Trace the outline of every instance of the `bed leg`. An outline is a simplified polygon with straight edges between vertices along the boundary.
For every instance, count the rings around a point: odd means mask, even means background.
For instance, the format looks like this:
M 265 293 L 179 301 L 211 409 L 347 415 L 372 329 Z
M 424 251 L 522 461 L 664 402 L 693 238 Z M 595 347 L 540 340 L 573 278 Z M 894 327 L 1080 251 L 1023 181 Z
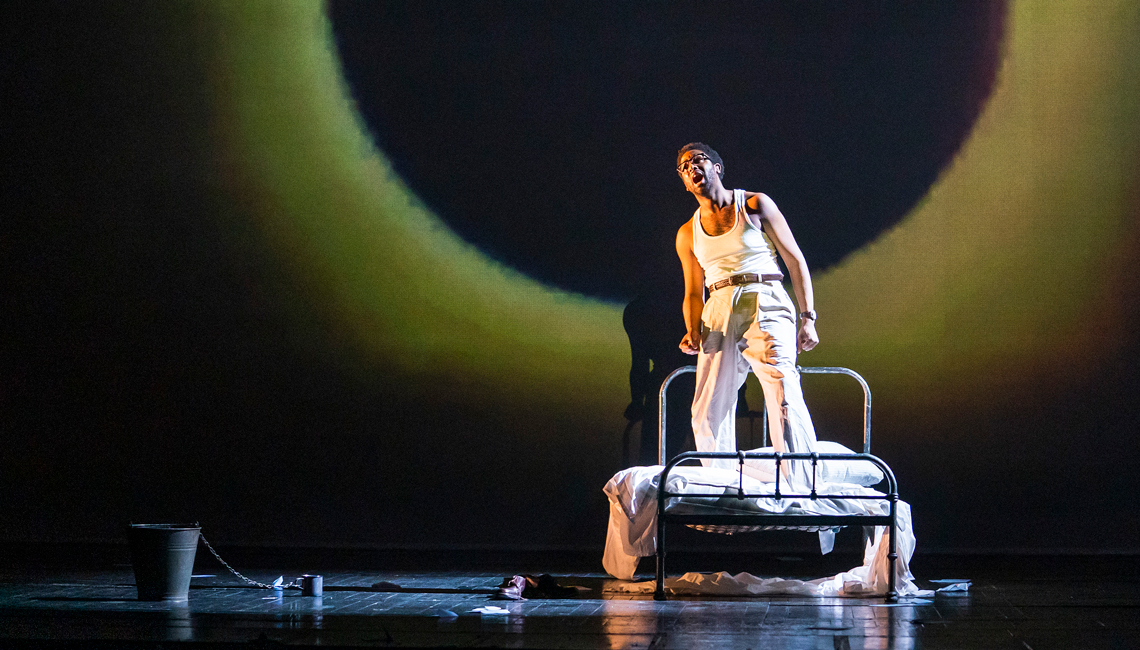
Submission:
M 888 584 L 889 588 L 887 600 L 893 603 L 899 601 L 899 596 L 896 587 L 897 564 L 898 556 L 896 546 L 897 520 L 897 503 L 899 499 L 897 493 L 890 495 L 890 516 L 888 566 L 889 571 L 888 578 Z
M 657 560 L 657 567 L 656 588 L 654 594 L 654 600 L 659 601 L 664 601 L 667 599 L 664 589 L 664 572 L 663 568 L 664 560 L 663 554 L 658 551 Z
M 665 601 L 666 597 L 664 589 L 664 580 L 665 576 L 664 565 L 665 554 L 664 547 L 664 523 L 661 515 L 659 513 L 657 525 L 656 554 L 656 588 L 654 594 L 654 601 Z

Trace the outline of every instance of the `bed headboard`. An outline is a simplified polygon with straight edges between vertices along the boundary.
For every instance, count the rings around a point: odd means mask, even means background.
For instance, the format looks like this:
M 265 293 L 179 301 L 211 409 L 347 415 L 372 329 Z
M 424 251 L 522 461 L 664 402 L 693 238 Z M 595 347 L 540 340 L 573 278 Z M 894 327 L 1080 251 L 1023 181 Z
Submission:
M 863 453 L 870 453 L 871 429 L 870 421 L 871 415 L 871 395 L 868 385 L 862 376 L 850 369 L 841 367 L 809 367 L 797 366 L 797 370 L 802 374 L 843 374 L 854 378 L 861 385 L 864 394 L 863 447 Z M 689 365 L 678 368 L 667 376 L 663 382 L 659 392 L 659 464 L 663 465 L 667 462 L 666 453 L 666 400 L 668 387 L 677 376 L 687 373 L 692 373 L 696 371 L 696 365 Z M 767 418 L 763 418 L 764 434 L 764 440 L 767 441 Z

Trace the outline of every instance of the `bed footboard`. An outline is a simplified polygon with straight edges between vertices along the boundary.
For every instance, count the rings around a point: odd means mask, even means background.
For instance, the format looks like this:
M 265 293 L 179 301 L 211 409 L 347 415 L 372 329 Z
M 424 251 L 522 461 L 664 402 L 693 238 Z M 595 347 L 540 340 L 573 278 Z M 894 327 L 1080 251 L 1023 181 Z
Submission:
M 666 600 L 664 588 L 666 547 L 665 534 L 666 523 L 679 523 L 691 526 L 813 528 L 855 525 L 886 526 L 888 534 L 888 602 L 898 601 L 896 579 L 898 557 L 896 545 L 898 501 L 897 483 L 893 472 L 885 462 L 870 453 L 870 420 L 871 396 L 866 381 L 857 373 L 846 368 L 826 367 L 798 367 L 801 373 L 845 374 L 857 380 L 864 392 L 864 448 L 861 454 L 754 452 L 685 452 L 666 462 L 666 398 L 669 385 L 675 377 L 687 372 L 695 372 L 695 366 L 686 366 L 671 373 L 664 381 L 659 394 L 659 459 L 664 468 L 658 480 L 655 600 Z M 888 514 L 832 515 L 764 513 L 716 514 L 670 514 L 668 506 L 670 498 L 687 496 L 667 490 L 669 473 L 679 464 L 690 459 L 737 459 L 740 478 L 736 498 L 741 500 L 753 498 L 776 499 L 798 499 L 879 500 L 888 502 Z M 820 460 L 860 461 L 871 462 L 881 469 L 888 484 L 886 493 L 879 495 L 853 494 L 818 494 L 816 487 Z M 743 467 L 746 460 L 774 460 L 776 480 L 773 493 L 751 494 L 744 489 Z M 807 493 L 783 492 L 781 484 L 782 464 L 788 461 L 809 461 L 812 466 L 811 490 Z
M 678 455 L 667 463 L 658 480 L 656 547 L 656 579 L 655 600 L 666 600 L 664 588 L 666 547 L 665 532 L 667 522 L 693 526 L 750 527 L 795 529 L 814 528 L 835 528 L 854 525 L 887 527 L 888 559 L 889 565 L 887 598 L 891 603 L 897 601 L 896 577 L 898 556 L 896 547 L 898 490 L 895 476 L 889 466 L 878 457 L 868 454 L 738 452 L 734 454 L 729 452 L 686 452 Z M 741 470 L 746 460 L 773 460 L 776 468 L 776 480 L 773 493 L 751 493 L 745 490 L 742 471 L 735 498 L 740 499 L 796 499 L 875 500 L 888 502 L 888 514 L 853 514 L 835 515 L 764 513 L 718 514 L 674 514 L 669 512 L 668 499 L 687 496 L 704 496 L 669 491 L 667 486 L 670 472 L 680 463 L 691 459 L 736 459 Z M 887 492 L 879 495 L 818 493 L 816 483 L 819 472 L 819 462 L 827 460 L 859 460 L 873 463 L 882 470 L 888 485 Z M 810 461 L 812 468 L 812 483 L 808 493 L 783 491 L 780 479 L 782 464 L 787 461 Z

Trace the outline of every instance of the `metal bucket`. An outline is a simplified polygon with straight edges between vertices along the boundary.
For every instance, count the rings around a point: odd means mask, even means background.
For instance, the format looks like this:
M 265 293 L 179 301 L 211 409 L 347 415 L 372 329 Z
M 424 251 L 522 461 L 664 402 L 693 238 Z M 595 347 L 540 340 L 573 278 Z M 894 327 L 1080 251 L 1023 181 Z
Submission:
M 128 529 L 128 537 L 139 600 L 151 601 L 184 602 L 188 600 L 188 593 L 200 531 L 198 524 L 131 524 Z

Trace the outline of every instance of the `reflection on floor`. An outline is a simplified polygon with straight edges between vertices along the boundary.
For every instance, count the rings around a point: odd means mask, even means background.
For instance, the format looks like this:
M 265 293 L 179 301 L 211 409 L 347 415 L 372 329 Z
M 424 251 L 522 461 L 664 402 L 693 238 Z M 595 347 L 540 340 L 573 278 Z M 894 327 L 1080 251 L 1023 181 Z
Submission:
M 589 588 L 573 598 L 557 600 L 494 601 L 489 599 L 509 570 L 324 570 L 324 596 L 305 597 L 295 590 L 275 591 L 249 587 L 200 555 L 188 602 L 180 606 L 137 601 L 130 565 L 87 568 L 48 566 L 30 560 L 11 564 L 0 573 L 0 646 L 20 648 L 89 647 L 173 647 L 277 647 L 281 645 L 350 647 L 669 648 L 1017 648 L 1140 648 L 1140 600 L 1135 585 L 1140 573 L 1140 559 L 1132 557 L 915 558 L 915 571 L 925 578 L 972 578 L 970 592 L 888 607 L 880 600 L 771 597 L 748 599 L 680 599 L 663 602 L 606 593 L 607 579 L 599 573 L 558 573 L 559 584 Z M 288 580 L 302 572 L 290 570 L 255 570 L 246 573 L 264 583 L 282 575 Z M 505 608 L 505 614 L 475 612 L 486 605 Z

